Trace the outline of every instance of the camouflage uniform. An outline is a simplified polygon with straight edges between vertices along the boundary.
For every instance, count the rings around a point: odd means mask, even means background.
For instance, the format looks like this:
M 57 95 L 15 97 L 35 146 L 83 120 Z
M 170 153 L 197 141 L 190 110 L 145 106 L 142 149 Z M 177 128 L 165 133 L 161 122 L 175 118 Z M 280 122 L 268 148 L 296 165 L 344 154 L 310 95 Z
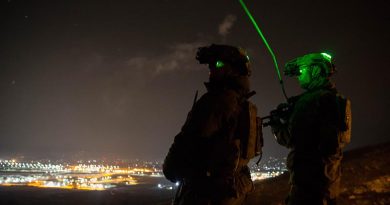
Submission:
M 180 193 L 175 200 L 175 204 L 184 205 L 212 205 L 216 204 L 221 205 L 235 205 L 242 204 L 245 198 L 247 193 L 253 189 L 253 185 L 247 165 L 249 160 L 240 157 L 240 142 L 237 130 L 238 117 L 241 110 L 241 104 L 249 90 L 249 83 L 248 76 L 242 76 L 238 78 L 225 79 L 223 82 L 214 82 L 206 83 L 208 92 L 201 97 L 195 104 L 180 132 L 175 138 L 173 143 L 164 161 L 163 170 L 166 178 L 173 182 L 180 181 L 182 185 Z
M 342 144 L 339 139 L 340 131 L 340 116 L 339 95 L 332 84 L 328 84 L 319 88 L 307 91 L 301 95 L 289 99 L 292 109 L 284 124 L 278 123 L 272 125 L 272 130 L 279 144 L 290 148 L 290 152 L 287 160 L 287 166 L 290 172 L 290 182 L 291 186 L 290 193 L 286 201 L 288 205 L 300 205 L 311 204 L 309 205 L 335 204 L 335 200 L 339 193 L 339 186 L 341 173 L 340 164 L 342 157 Z

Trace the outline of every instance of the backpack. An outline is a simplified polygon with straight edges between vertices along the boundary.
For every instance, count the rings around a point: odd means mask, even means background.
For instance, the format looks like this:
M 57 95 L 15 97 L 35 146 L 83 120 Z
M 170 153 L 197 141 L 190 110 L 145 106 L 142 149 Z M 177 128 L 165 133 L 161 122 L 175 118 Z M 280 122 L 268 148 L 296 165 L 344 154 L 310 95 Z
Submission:
M 238 134 L 236 135 L 240 137 L 241 145 L 241 157 L 245 159 L 251 159 L 255 157 L 260 156 L 259 162 L 262 154 L 262 148 L 264 144 L 262 130 L 262 120 L 257 115 L 257 108 L 255 104 L 246 99 L 242 104 L 242 108 L 241 112 L 239 116 L 238 129 L 237 128 Z
M 349 144 L 351 140 L 351 128 L 352 122 L 351 105 L 351 101 L 347 98 L 344 97 L 340 95 L 337 95 L 338 99 L 337 99 L 339 111 L 339 129 L 338 136 L 340 147 L 342 148 Z

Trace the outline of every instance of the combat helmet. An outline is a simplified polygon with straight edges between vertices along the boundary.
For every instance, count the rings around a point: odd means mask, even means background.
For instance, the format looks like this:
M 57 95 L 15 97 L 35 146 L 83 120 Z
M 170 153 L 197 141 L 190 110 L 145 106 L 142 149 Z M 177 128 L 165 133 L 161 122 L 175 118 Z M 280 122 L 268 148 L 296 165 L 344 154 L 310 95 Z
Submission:
M 321 67 L 324 77 L 328 77 L 332 75 L 336 72 L 335 66 L 333 62 L 332 56 L 326 53 L 310 53 L 292 60 L 286 63 L 284 71 L 284 74 L 291 77 L 300 75 L 300 67 L 304 66 L 308 66 L 309 68 L 315 65 Z
M 240 75 L 249 76 L 251 75 L 251 68 L 249 58 L 246 52 L 243 48 L 226 45 L 221 45 L 213 44 L 206 47 L 199 47 L 197 52 L 196 57 L 200 64 L 207 64 L 215 66 L 217 68 L 223 67 L 223 65 L 227 63 L 231 64 L 233 68 L 237 70 Z

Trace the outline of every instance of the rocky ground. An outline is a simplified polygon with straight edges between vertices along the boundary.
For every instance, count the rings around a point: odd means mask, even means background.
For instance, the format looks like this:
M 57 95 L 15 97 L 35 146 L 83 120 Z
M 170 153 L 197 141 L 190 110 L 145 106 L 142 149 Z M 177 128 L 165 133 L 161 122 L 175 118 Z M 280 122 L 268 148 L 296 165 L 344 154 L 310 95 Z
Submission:
M 341 185 L 342 191 L 339 200 L 339 205 L 386 205 L 390 204 L 390 143 L 386 143 L 380 145 L 367 147 L 355 150 L 345 153 L 342 166 L 343 173 Z M 281 205 L 288 192 L 288 173 L 278 177 L 257 183 L 256 184 L 256 190 L 249 196 L 246 204 L 249 205 L 253 204 L 260 205 Z

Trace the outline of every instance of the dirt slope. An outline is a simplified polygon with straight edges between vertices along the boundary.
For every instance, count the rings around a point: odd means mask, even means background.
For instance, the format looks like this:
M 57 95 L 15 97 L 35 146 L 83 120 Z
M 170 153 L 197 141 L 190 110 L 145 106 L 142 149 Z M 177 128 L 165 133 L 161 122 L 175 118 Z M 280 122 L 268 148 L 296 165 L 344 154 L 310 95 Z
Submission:
M 343 173 L 341 185 L 342 187 L 342 192 L 339 199 L 339 205 L 385 205 L 390 204 L 390 143 L 386 143 L 384 144 L 367 147 L 355 150 L 345 153 L 342 166 Z M 288 174 L 285 174 L 279 177 L 256 183 L 256 188 L 255 192 L 251 193 L 247 201 L 246 205 L 274 205 L 283 204 L 284 199 L 288 192 Z

